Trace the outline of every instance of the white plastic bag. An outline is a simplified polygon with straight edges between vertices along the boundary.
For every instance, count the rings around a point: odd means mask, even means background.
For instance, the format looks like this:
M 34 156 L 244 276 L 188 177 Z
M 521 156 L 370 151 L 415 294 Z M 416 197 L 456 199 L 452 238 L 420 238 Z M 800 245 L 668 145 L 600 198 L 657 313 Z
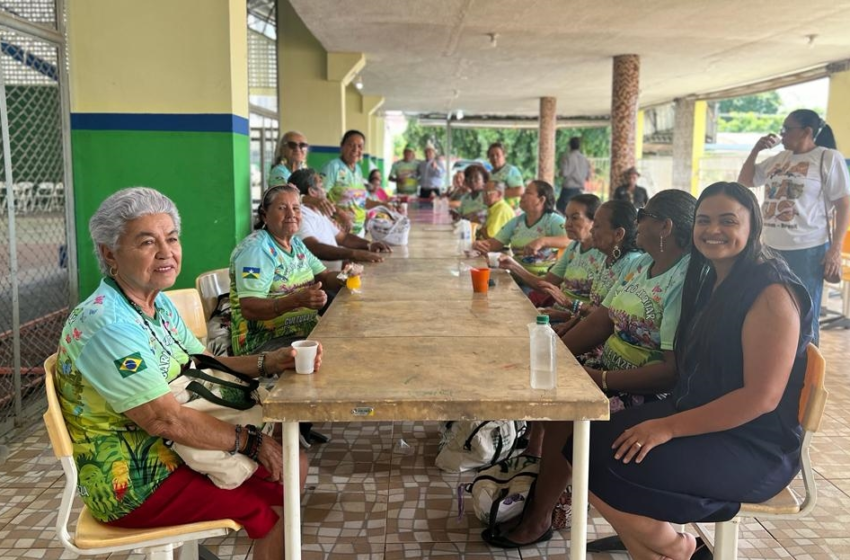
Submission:
M 370 218 L 367 222 L 365 228 L 374 241 L 382 241 L 391 245 L 403 246 L 407 245 L 409 232 L 411 228 L 411 224 L 409 218 L 384 206 L 379 206 L 370 210 Z

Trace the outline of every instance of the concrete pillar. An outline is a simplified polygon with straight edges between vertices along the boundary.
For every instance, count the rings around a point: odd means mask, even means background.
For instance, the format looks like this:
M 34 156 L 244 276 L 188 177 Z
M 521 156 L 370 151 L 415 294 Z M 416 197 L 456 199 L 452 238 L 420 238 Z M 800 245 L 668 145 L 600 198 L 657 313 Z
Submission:
M 826 115 L 826 119 L 833 131 L 836 139 L 837 147 L 846 157 L 850 157 L 850 69 L 843 65 L 839 71 L 831 74 L 829 78 L 829 94 Z
M 385 100 L 382 96 L 361 95 L 361 112 L 366 118 L 368 131 L 364 131 L 367 135 L 366 150 L 368 154 L 369 163 L 372 168 L 378 167 L 377 162 L 378 151 L 376 123 L 375 114 L 383 104 Z
M 707 103 L 692 97 L 675 99 L 675 111 L 673 141 L 673 164 L 672 187 L 690 192 L 696 196 L 700 190 L 699 171 L 699 164 L 704 152 L 706 121 Z
M 88 229 L 88 220 L 106 196 L 128 186 L 143 185 L 157 189 L 173 199 L 182 215 L 181 239 L 185 257 L 176 288 L 194 286 L 194 280 L 201 272 L 226 266 L 234 245 L 250 232 L 249 149 L 246 0 L 187 0 L 175 3 L 170 0 L 129 1 L 89 0 L 67 4 L 71 107 L 71 132 L 80 294 L 89 294 L 100 280 Z
M 542 97 L 540 100 L 538 146 L 538 164 L 537 177 L 553 185 L 555 184 L 555 142 L 557 111 L 556 106 L 556 98 L 552 97 Z
M 312 145 L 308 157 L 308 164 L 318 170 L 329 160 L 338 156 L 341 137 L 347 128 L 353 128 L 346 123 L 346 88 L 365 65 L 365 59 L 362 53 L 328 53 L 307 28 L 288 0 L 277 0 L 278 105 L 281 131 L 293 129 L 301 131 Z
M 611 150 L 610 193 L 618 186 L 623 172 L 635 164 L 635 149 L 636 119 L 639 97 L 640 59 L 638 55 L 616 55 L 613 60 L 613 66 L 611 120 Z

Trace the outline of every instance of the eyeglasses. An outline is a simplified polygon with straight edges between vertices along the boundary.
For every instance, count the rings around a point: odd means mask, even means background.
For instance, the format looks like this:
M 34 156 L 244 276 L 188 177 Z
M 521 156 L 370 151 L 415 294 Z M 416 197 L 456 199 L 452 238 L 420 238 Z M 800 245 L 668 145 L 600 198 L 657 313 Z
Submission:
M 637 222 L 640 223 L 644 218 L 648 217 L 656 220 L 663 221 L 665 218 L 657 214 L 655 214 L 645 210 L 644 208 L 640 208 L 637 212 Z
M 780 130 L 780 135 L 786 135 L 788 131 L 798 129 L 802 129 L 806 127 L 802 127 L 796 126 L 798 127 L 792 126 L 782 126 Z
M 289 149 L 294 150 L 299 149 L 299 147 L 302 151 L 306 151 L 309 147 L 309 144 L 304 142 L 300 143 L 294 142 L 289 140 L 286 144 Z

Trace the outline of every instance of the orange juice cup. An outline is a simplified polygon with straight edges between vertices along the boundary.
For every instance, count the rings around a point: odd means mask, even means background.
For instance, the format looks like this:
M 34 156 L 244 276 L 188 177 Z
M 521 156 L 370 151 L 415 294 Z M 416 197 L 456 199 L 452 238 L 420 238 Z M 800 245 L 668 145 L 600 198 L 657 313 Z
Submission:
M 473 292 L 478 293 L 484 293 L 488 292 L 490 273 L 489 268 L 473 268 L 470 270 Z
M 361 275 L 355 276 L 349 276 L 346 280 L 346 287 L 350 290 L 355 290 L 360 289 L 361 285 Z

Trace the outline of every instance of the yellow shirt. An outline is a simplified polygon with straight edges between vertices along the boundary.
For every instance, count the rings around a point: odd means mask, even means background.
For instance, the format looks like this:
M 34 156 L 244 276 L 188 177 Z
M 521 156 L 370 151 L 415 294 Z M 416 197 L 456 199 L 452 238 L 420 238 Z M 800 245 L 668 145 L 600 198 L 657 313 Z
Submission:
M 505 224 L 515 217 L 515 212 L 503 198 L 488 208 L 486 221 L 484 227 L 489 238 L 495 237 Z

